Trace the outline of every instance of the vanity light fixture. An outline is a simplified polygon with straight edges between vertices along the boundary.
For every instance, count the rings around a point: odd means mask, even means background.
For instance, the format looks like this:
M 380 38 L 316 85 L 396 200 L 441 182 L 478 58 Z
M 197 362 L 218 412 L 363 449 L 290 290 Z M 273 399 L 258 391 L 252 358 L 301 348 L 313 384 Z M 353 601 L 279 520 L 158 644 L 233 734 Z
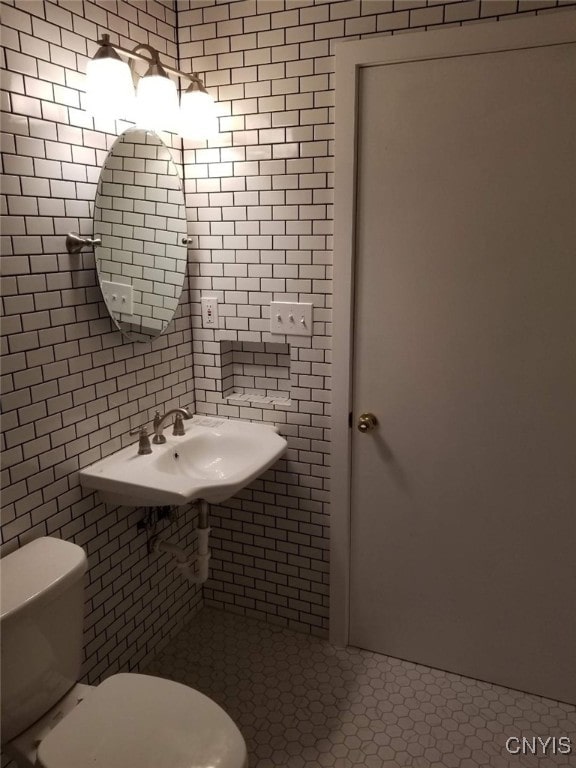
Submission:
M 157 51 L 151 49 L 155 56 L 145 75 L 139 79 L 136 89 L 136 108 L 135 117 L 137 126 L 154 130 L 166 129 L 176 131 L 178 122 L 178 95 L 175 82 L 171 80 L 161 63 Z
M 167 130 L 179 133 L 186 138 L 205 139 L 219 132 L 214 99 L 208 92 L 198 74 L 187 74 L 161 63 L 158 51 L 148 44 L 139 44 L 131 51 L 111 42 L 109 34 L 103 34 L 98 43 L 100 47 L 87 66 L 87 109 L 93 116 L 131 120 L 139 127 L 154 130 Z M 183 95 L 179 107 L 176 83 L 169 75 L 189 81 L 190 85 Z M 135 95 L 134 82 L 137 76 L 134 67 L 134 61 L 142 61 L 149 65 L 147 71 L 138 81 Z M 121 58 L 120 54 L 130 60 L 130 65 Z
M 212 137 L 218 133 L 218 121 L 214 101 L 199 78 L 195 78 L 182 95 L 181 99 L 179 132 L 184 138 L 199 139 Z
M 133 113 L 134 89 L 131 69 L 127 63 L 121 59 L 109 40 L 109 35 L 105 34 L 99 42 L 101 46 L 93 58 L 88 62 L 86 70 L 87 80 L 87 111 L 95 117 L 116 118 L 131 117 Z

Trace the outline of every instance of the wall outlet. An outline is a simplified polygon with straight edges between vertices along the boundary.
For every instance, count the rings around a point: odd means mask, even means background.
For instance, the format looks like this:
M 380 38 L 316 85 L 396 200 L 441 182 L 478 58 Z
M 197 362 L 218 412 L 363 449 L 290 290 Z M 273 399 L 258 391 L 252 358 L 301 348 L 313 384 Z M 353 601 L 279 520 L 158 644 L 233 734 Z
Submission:
M 101 288 L 105 301 L 110 312 L 115 317 L 119 317 L 122 315 L 133 315 L 133 289 L 131 285 L 102 280 L 101 283 Z
M 301 335 L 312 336 L 313 310 L 313 303 L 271 302 L 270 329 L 270 334 Z
M 218 301 L 217 297 L 202 297 L 201 301 L 202 309 L 202 324 L 204 328 L 218 328 Z

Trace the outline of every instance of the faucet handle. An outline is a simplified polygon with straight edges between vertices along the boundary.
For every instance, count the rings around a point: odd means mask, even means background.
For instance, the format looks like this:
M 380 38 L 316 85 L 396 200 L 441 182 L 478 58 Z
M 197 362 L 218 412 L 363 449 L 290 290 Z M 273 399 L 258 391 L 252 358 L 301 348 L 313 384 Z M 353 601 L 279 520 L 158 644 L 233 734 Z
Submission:
M 132 430 L 128 433 L 132 436 L 138 435 L 139 437 L 138 455 L 148 454 L 152 453 L 150 442 L 148 435 L 147 429 L 145 425 L 141 425 L 141 426 L 134 430 Z
M 166 443 L 166 439 L 162 432 L 161 428 L 162 418 L 160 413 L 157 409 L 153 421 L 153 429 L 154 433 L 153 442 L 155 444 L 162 444 Z
M 183 420 L 183 415 L 180 413 L 176 413 L 173 426 L 173 433 L 172 431 L 173 436 L 181 436 L 185 435 Z

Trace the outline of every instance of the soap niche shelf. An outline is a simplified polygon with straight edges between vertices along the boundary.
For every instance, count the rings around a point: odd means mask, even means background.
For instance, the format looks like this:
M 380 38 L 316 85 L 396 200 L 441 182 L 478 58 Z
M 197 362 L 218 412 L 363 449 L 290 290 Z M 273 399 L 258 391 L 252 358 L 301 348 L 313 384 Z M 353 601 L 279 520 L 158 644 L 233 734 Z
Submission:
M 220 341 L 222 397 L 230 403 L 255 403 L 275 405 L 290 405 L 290 345 L 280 343 Z

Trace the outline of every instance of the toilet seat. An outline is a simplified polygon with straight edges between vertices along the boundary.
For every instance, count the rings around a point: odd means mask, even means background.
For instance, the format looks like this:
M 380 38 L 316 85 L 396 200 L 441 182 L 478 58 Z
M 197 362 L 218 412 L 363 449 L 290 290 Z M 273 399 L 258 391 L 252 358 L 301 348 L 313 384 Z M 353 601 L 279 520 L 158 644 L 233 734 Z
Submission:
M 94 689 L 90 696 L 75 707 L 39 744 L 36 765 L 40 768 L 180 768 L 244 768 L 247 764 L 246 746 L 240 731 L 224 710 L 208 697 L 182 684 L 160 678 L 137 674 L 117 674 L 109 678 Z

